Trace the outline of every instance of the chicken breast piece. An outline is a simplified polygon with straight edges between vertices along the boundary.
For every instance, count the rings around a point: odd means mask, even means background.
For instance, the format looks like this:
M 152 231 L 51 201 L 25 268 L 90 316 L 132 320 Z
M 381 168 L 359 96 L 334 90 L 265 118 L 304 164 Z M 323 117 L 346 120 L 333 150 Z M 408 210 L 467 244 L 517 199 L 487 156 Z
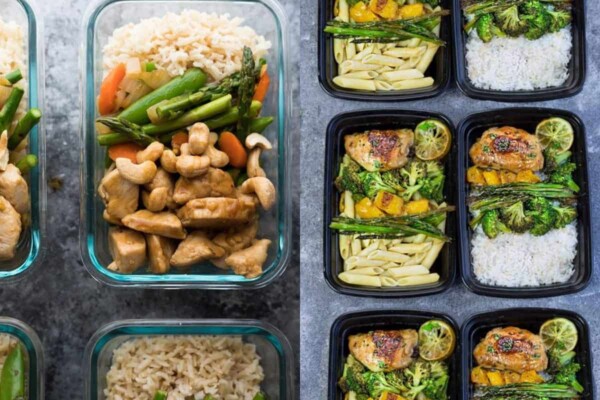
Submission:
M 167 273 L 170 269 L 170 260 L 176 248 L 175 242 L 171 239 L 156 235 L 146 235 L 146 240 L 148 249 L 149 263 L 150 271 L 156 274 L 162 274 Z
M 250 279 L 259 276 L 263 271 L 263 266 L 267 258 L 269 248 L 271 241 L 267 239 L 256 240 L 250 247 L 243 250 L 238 251 L 225 258 L 225 264 L 231 268 L 236 274 L 245 276 L 245 277 Z
M 220 229 L 247 223 L 253 219 L 256 213 L 256 201 L 248 197 L 237 198 L 204 198 L 191 200 L 178 210 L 177 214 L 184 226 L 194 228 L 215 228 Z
M 159 167 L 155 176 L 153 180 L 149 183 L 143 186 L 149 193 L 156 189 L 163 188 L 167 188 L 167 206 L 169 209 L 173 209 L 177 208 L 177 204 L 174 202 L 173 197 L 174 187 L 175 185 L 173 177 L 164 169 Z
M 128 181 L 121 176 L 119 172 L 115 169 L 104 176 L 98 189 L 98 193 L 105 204 L 107 213 L 114 218 L 121 219 L 127 215 L 133 213 L 137 210 L 139 202 L 139 186 Z
M 385 171 L 402 167 L 408 163 L 408 154 L 414 142 L 414 132 L 409 129 L 399 129 L 397 130 L 372 130 L 361 133 L 351 134 L 344 137 L 346 153 L 364 168 L 368 171 Z
M 146 260 L 146 241 L 144 237 L 141 233 L 128 229 L 120 227 L 111 227 L 108 234 L 109 250 L 114 260 L 107 268 L 116 272 L 127 273 L 132 273 L 145 264 Z
M 219 258 L 225 256 L 225 250 L 213 243 L 203 231 L 196 231 L 189 234 L 178 246 L 170 261 L 173 266 L 179 268 L 186 268 L 198 263 L 211 259 Z
M 29 211 L 30 203 L 29 191 L 27 182 L 23 177 L 20 170 L 12 164 L 8 164 L 5 170 L 0 173 L 0 195 L 10 202 L 13 207 L 18 213 L 23 214 L 27 213 Z
M 513 371 L 519 373 L 531 370 L 540 371 L 546 370 L 548 366 L 548 360 L 543 343 L 540 337 L 527 330 L 515 327 L 506 327 L 504 328 L 496 328 L 488 332 L 483 340 L 474 349 L 473 354 L 476 361 L 482 367 Z
M 122 224 L 134 230 L 149 234 L 153 234 L 170 238 L 179 239 L 183 239 L 186 237 L 186 233 L 179 218 L 171 212 L 160 212 L 156 213 L 146 210 L 140 210 L 132 214 L 128 215 L 122 219 Z
M 414 360 L 417 354 L 418 334 L 416 330 L 410 329 L 404 330 L 378 330 L 365 333 L 356 334 L 349 337 L 349 349 L 352 355 L 369 369 L 374 372 L 378 372 L 382 371 L 387 372 L 408 367 Z
M 226 250 L 227 254 L 229 254 L 246 248 L 250 246 L 256 237 L 258 230 L 258 220 L 255 219 L 247 224 L 239 226 L 217 234 L 213 240 L 214 243 Z
M 16 251 L 22 228 L 21 217 L 8 200 L 2 196 L 0 196 L 0 261 L 6 261 L 15 257 Z
M 206 174 L 200 177 L 194 178 L 189 178 L 181 177 L 176 181 L 173 197 L 174 201 L 179 204 L 184 204 L 191 200 L 200 198 L 213 197 L 235 197 L 235 186 L 230 174 L 220 169 L 210 168 Z
M 540 171 L 544 165 L 544 159 L 541 146 L 537 137 L 521 129 L 508 126 L 498 128 L 498 127 L 487 129 L 475 144 L 471 148 L 469 153 L 472 161 L 475 165 L 485 168 L 502 169 L 517 172 L 524 170 Z

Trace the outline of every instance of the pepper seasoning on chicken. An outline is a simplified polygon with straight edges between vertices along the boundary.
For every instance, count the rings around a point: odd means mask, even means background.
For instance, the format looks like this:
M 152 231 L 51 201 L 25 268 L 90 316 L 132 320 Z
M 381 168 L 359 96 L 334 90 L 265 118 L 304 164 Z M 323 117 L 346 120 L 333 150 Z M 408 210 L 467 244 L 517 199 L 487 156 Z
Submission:
M 370 370 L 374 372 L 387 372 L 408 367 L 414 360 L 418 343 L 418 334 L 416 330 L 410 329 L 404 330 L 378 330 L 365 333 L 356 334 L 349 337 L 349 348 L 352 355 Z
M 344 137 L 346 153 L 364 168 L 368 171 L 386 171 L 403 167 L 408 163 L 408 155 L 414 141 L 414 132 L 409 129 L 399 129 L 397 130 L 372 130 L 360 133 L 351 134 Z

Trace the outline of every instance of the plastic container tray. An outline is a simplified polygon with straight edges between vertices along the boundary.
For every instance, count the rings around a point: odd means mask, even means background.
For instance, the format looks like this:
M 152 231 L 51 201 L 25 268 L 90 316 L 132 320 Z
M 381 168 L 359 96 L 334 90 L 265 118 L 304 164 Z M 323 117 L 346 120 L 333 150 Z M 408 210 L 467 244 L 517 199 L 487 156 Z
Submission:
M 177 288 L 229 289 L 263 287 L 282 274 L 286 266 L 290 251 L 291 215 L 289 136 L 287 130 L 291 116 L 290 91 L 287 52 L 287 24 L 285 16 L 279 4 L 272 0 L 212 1 L 208 0 L 186 1 L 109 0 L 91 6 L 84 21 L 82 99 L 82 134 L 83 148 L 81 166 L 82 182 L 80 244 L 85 266 L 94 278 L 111 286 Z M 132 274 L 127 275 L 113 272 L 106 268 L 111 261 L 107 240 L 108 224 L 102 217 L 104 206 L 97 193 L 97 188 L 104 174 L 105 149 L 97 144 L 94 122 L 96 117 L 96 98 L 103 75 L 102 66 L 102 49 L 114 29 L 130 22 L 138 22 L 144 18 L 164 16 L 167 12 L 180 12 L 186 9 L 193 9 L 203 12 L 224 14 L 245 19 L 247 24 L 273 44 L 268 56 L 271 84 L 269 95 L 265 101 L 262 114 L 275 116 L 275 122 L 264 132 L 275 148 L 263 154 L 261 161 L 263 167 L 277 189 L 278 201 L 271 211 L 261 213 L 259 237 L 272 240 L 263 274 L 256 278 L 250 279 L 221 270 L 207 263 L 193 267 L 184 273 L 172 269 L 170 273 L 162 275 L 153 274 L 142 268 Z
M 480 89 L 474 86 L 469 79 L 466 62 L 466 44 L 467 36 L 463 29 L 464 18 L 460 4 L 462 0 L 453 0 L 454 32 L 455 71 L 457 84 L 461 91 L 471 98 L 507 102 L 526 102 L 543 101 L 574 96 L 582 90 L 586 75 L 585 5 L 583 0 L 573 0 L 573 18 L 571 26 L 573 39 L 572 57 L 568 66 L 569 76 L 566 82 L 561 86 L 529 91 L 504 91 Z
M 413 128 L 424 119 L 434 118 L 442 121 L 450 128 L 453 138 L 452 148 L 445 161 L 446 181 L 444 194 L 449 204 L 456 204 L 455 188 L 456 184 L 455 162 L 456 146 L 456 134 L 452 122 L 442 114 L 420 111 L 388 110 L 375 110 L 371 111 L 361 111 L 339 114 L 331 120 L 327 128 L 324 193 L 324 272 L 326 280 L 332 289 L 342 294 L 375 297 L 402 297 L 428 295 L 442 292 L 448 289 L 454 281 L 457 273 L 456 240 L 446 244 L 431 270 L 440 274 L 440 281 L 433 284 L 398 288 L 376 288 L 346 284 L 337 277 L 343 271 L 343 261 L 339 253 L 338 234 L 329 228 L 332 218 L 338 215 L 340 195 L 334 185 L 335 178 L 338 174 L 339 165 L 345 152 L 343 139 L 345 135 L 372 129 L 382 129 Z M 448 213 L 446 232 L 451 238 L 457 238 L 455 213 Z
M 45 250 L 46 189 L 45 168 L 45 141 L 44 128 L 46 116 L 39 123 L 29 134 L 29 146 L 28 153 L 35 154 L 38 158 L 38 166 L 28 174 L 28 178 L 31 200 L 31 225 L 22 232 L 15 257 L 8 261 L 0 261 L 0 283 L 13 282 L 22 278 L 41 263 Z M 27 92 L 28 108 L 37 107 L 44 113 L 43 100 L 44 77 L 43 68 L 43 46 L 38 43 L 42 37 L 41 20 L 38 20 L 36 10 L 25 0 L 0 0 L 0 7 L 3 21 L 13 21 L 21 26 L 24 34 L 26 62 L 29 71 L 23 71 L 27 84 Z
M 27 400 L 43 400 L 45 395 L 44 384 L 44 359 L 42 343 L 36 333 L 26 324 L 16 319 L 4 317 L 0 317 L 0 334 L 6 334 L 12 336 L 18 340 L 26 351 L 26 364 L 28 371 L 26 378 L 26 382 Z
M 294 385 L 293 376 L 294 360 L 290 345 L 286 338 L 279 330 L 268 324 L 253 320 L 129 320 L 119 321 L 106 325 L 96 332 L 90 340 L 86 348 L 84 364 L 86 368 L 84 400 L 105 400 L 103 390 L 106 385 L 106 375 L 112 363 L 112 357 L 114 350 L 126 341 L 135 338 L 163 335 L 229 335 L 242 336 L 244 341 L 256 345 L 257 351 L 261 358 L 261 363 L 265 376 L 261 389 L 273 400 L 285 400 L 294 398 Z
M 387 311 L 375 310 L 345 314 L 337 318 L 332 326 L 330 334 L 330 346 L 328 396 L 328 400 L 343 400 L 344 396 L 337 383 L 342 374 L 346 357 L 349 355 L 348 338 L 351 334 L 364 333 L 378 329 L 413 329 L 418 330 L 420 325 L 432 319 L 445 321 L 454 328 L 457 340 L 456 348 L 452 356 L 447 361 L 449 365 L 450 380 L 447 393 L 449 399 L 458 399 L 461 375 L 460 356 L 459 328 L 453 319 L 444 314 L 422 311 L 386 310 Z
M 592 250 L 593 246 L 592 239 L 588 177 L 587 147 L 584 124 L 578 116 L 568 111 L 540 108 L 508 108 L 471 115 L 459 123 L 458 174 L 458 229 L 460 233 L 462 279 L 466 286 L 474 293 L 491 296 L 517 298 L 530 298 L 563 295 L 583 290 L 588 284 L 591 277 L 593 262 Z M 577 255 L 574 261 L 576 271 L 569 281 L 559 284 L 536 287 L 511 288 L 486 285 L 478 282 L 472 269 L 471 248 L 472 231 L 468 225 L 469 214 L 466 204 L 468 185 L 466 181 L 466 171 L 471 164 L 468 153 L 471 146 L 484 131 L 491 127 L 509 125 L 524 129 L 534 133 L 536 125 L 544 119 L 553 116 L 562 117 L 571 123 L 575 132 L 575 138 L 572 149 L 573 155 L 572 159 L 578 166 L 573 177 L 581 189 L 578 199 L 578 242 Z
M 320 0 L 319 4 L 318 35 L 318 49 L 319 81 L 323 89 L 329 94 L 338 98 L 351 100 L 396 101 L 404 101 L 428 98 L 439 95 L 447 89 L 451 76 L 452 56 L 451 47 L 453 42 L 452 35 L 452 14 L 443 18 L 440 34 L 440 38 L 446 42 L 446 46 L 440 48 L 425 75 L 433 77 L 435 82 L 432 87 L 401 91 L 379 92 L 368 92 L 342 88 L 334 84 L 333 79 L 336 75 L 337 67 L 333 52 L 333 36 L 324 32 L 327 22 L 334 18 L 333 13 L 335 0 Z M 440 5 L 445 9 L 451 9 L 451 0 L 441 0 Z
M 593 391 L 594 381 L 592 375 L 592 352 L 590 346 L 589 328 L 585 320 L 578 314 L 571 311 L 542 308 L 517 308 L 515 309 L 508 309 L 479 314 L 470 317 L 461 327 L 462 358 L 462 379 L 461 400 L 468 400 L 473 398 L 473 386 L 470 382 L 470 372 L 474 364 L 472 353 L 477 343 L 493 328 L 500 327 L 513 326 L 529 330 L 534 333 L 539 332 L 540 327 L 546 320 L 558 317 L 563 317 L 572 321 L 577 327 L 579 340 L 574 351 L 577 353 L 576 360 L 581 364 L 582 368 L 577 377 L 585 390 L 581 398 L 587 400 L 594 399 Z

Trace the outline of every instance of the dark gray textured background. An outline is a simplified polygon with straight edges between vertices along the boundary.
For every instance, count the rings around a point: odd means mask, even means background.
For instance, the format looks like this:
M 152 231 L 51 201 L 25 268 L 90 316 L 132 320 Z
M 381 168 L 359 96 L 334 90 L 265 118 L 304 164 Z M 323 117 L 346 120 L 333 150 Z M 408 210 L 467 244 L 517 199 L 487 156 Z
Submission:
M 512 106 L 508 104 L 473 100 L 461 94 L 455 86 L 439 97 L 420 101 L 396 103 L 356 102 L 333 99 L 322 90 L 317 80 L 317 6 L 320 0 L 303 3 L 301 14 L 301 47 L 303 55 L 300 67 L 302 112 L 302 146 L 300 172 L 302 187 L 300 214 L 301 220 L 301 345 L 302 350 L 301 383 L 303 400 L 325 399 L 327 387 L 331 384 L 328 374 L 329 331 L 332 323 L 339 315 L 349 312 L 374 309 L 425 310 L 448 313 L 460 324 L 472 314 L 503 308 L 518 307 L 549 307 L 573 310 L 582 314 L 590 324 L 596 380 L 600 380 L 600 279 L 595 271 L 588 289 L 577 294 L 549 299 L 523 300 L 498 299 L 478 296 L 471 293 L 458 280 L 449 291 L 438 295 L 418 298 L 381 300 L 350 297 L 337 294 L 328 287 L 323 276 L 323 189 L 325 129 L 331 118 L 341 112 L 365 109 L 388 109 L 425 110 L 444 113 L 456 123 L 473 112 Z M 586 0 L 588 67 L 588 76 L 583 93 L 569 99 L 513 106 L 538 106 L 567 109 L 581 116 L 587 128 L 592 213 L 598 215 L 600 207 L 594 200 L 600 195 L 600 163 L 598 157 L 600 150 L 599 130 L 600 126 L 600 73 L 599 69 L 600 51 L 600 22 L 595 16 L 600 15 L 600 2 Z M 593 234 L 598 235 L 599 223 L 593 218 Z M 596 260 L 600 260 L 600 252 L 598 248 L 593 250 Z
M 83 389 L 83 351 L 91 335 L 104 324 L 120 319 L 139 318 L 255 318 L 270 322 L 284 332 L 292 344 L 297 359 L 299 346 L 299 275 L 297 240 L 293 241 L 294 249 L 290 264 L 285 275 L 266 288 L 256 291 L 205 291 L 195 290 L 169 291 L 109 288 L 94 281 L 82 265 L 78 243 L 79 213 L 79 78 L 80 29 L 84 12 L 90 1 L 80 0 L 29 0 L 36 4 L 46 32 L 42 42 L 45 47 L 46 102 L 45 114 L 47 141 L 47 178 L 62 178 L 63 188 L 57 191 L 49 190 L 47 210 L 47 235 L 48 247 L 44 264 L 31 275 L 14 285 L 0 287 L 0 315 L 17 318 L 32 326 L 43 342 L 46 360 L 46 398 L 50 400 L 81 399 Z M 283 0 L 291 25 L 290 32 L 294 38 L 290 52 L 294 77 L 297 69 L 298 10 L 293 0 Z M 294 185 L 294 237 L 298 237 L 298 213 L 299 185 Z M 295 123 L 289 134 L 293 135 L 294 149 L 299 148 L 297 128 Z M 298 168 L 294 168 L 293 177 L 296 181 Z

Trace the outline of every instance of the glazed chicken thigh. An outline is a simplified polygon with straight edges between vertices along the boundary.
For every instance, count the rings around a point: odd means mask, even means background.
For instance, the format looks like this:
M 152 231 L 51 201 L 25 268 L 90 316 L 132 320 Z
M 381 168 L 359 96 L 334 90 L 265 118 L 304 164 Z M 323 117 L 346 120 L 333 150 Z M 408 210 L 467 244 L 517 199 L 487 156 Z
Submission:
M 348 154 L 364 168 L 368 171 L 385 171 L 402 167 L 408 163 L 408 153 L 414 142 L 414 132 L 409 129 L 400 129 L 396 130 L 373 130 L 344 136 L 346 154 Z
M 414 360 L 418 343 L 418 334 L 416 330 L 410 329 L 404 330 L 378 330 L 365 333 L 356 334 L 349 337 L 349 346 L 351 354 L 359 361 L 373 372 L 377 372 L 381 371 L 388 372 L 394 370 L 405 368 L 411 364 Z

